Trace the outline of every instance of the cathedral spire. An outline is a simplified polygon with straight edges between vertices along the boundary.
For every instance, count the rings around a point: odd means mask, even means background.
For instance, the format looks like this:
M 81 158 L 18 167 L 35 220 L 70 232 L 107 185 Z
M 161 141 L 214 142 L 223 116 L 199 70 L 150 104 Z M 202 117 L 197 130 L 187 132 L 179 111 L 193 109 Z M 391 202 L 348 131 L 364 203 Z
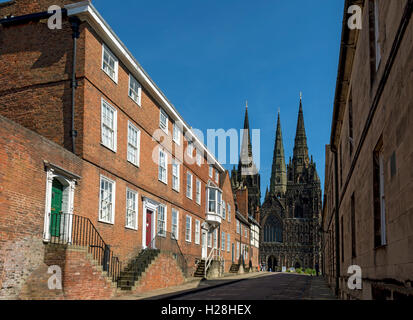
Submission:
M 305 128 L 303 111 L 302 98 L 302 93 L 300 93 L 300 101 L 298 118 L 297 125 L 297 129 L 296 133 L 294 150 L 293 155 L 293 164 L 296 168 L 296 172 L 300 172 L 304 166 L 309 165 L 309 159 L 307 141 L 306 133 Z
M 285 158 L 281 126 L 280 113 L 278 111 L 277 127 L 276 132 L 274 152 L 273 159 L 271 180 L 270 183 L 270 194 L 285 194 L 287 187 L 287 179 Z
M 251 141 L 249 121 L 248 110 L 248 100 L 246 106 L 244 122 L 244 127 L 242 131 L 242 143 L 241 147 L 240 160 L 239 164 L 238 169 L 240 175 L 250 175 L 254 174 L 254 168 L 255 166 L 253 162 L 252 147 Z

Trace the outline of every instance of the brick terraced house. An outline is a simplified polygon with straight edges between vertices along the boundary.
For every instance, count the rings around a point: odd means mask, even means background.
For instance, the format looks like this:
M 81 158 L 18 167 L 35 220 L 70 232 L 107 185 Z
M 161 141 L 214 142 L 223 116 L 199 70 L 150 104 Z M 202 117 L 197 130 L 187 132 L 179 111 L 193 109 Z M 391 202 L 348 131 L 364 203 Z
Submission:
M 382 0 L 351 1 L 347 0 L 345 6 L 340 56 L 330 144 L 326 148 L 325 197 L 322 219 L 323 231 L 323 271 L 339 297 L 346 299 L 411 300 L 413 296 L 413 166 L 413 18 L 413 0 L 392 1 Z M 363 8 L 361 30 L 348 28 L 348 10 L 353 4 Z M 354 289 L 348 285 L 349 277 L 355 273 L 354 267 L 348 274 L 350 266 L 360 266 L 361 288 Z
M 242 215 L 244 242 L 238 240 L 237 223 L 238 217 L 229 174 L 196 136 L 175 108 L 140 65 L 89 1 L 14 0 L 0 4 L 0 113 L 1 117 L 0 174 L 0 298 L 25 299 L 41 298 L 82 299 L 107 299 L 122 291 L 137 292 L 181 284 L 189 277 L 237 270 L 240 254 L 248 262 L 251 258 L 242 245 L 251 242 L 248 215 Z M 50 5 L 61 5 L 63 20 L 62 29 L 49 30 L 47 22 L 52 14 L 47 11 Z M 56 265 L 62 269 L 62 289 L 52 294 L 48 287 L 50 268 Z

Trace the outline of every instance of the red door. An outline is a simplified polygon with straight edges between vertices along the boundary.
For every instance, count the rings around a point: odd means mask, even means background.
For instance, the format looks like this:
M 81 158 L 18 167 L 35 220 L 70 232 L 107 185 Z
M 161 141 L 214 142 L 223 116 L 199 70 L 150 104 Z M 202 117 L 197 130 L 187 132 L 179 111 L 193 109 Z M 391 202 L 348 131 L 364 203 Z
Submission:
M 147 210 L 146 217 L 146 246 L 148 247 L 152 247 L 151 243 L 152 239 L 152 214 L 153 212 L 149 210 Z

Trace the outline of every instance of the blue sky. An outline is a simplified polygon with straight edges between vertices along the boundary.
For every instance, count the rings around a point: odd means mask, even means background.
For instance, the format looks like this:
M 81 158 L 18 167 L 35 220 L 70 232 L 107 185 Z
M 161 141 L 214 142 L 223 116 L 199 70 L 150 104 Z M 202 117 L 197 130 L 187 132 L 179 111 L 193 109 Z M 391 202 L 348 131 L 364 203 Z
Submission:
M 93 0 L 94 5 L 133 54 L 190 125 L 205 132 L 209 129 L 242 129 L 246 99 L 249 104 L 249 116 L 251 129 L 261 129 L 261 189 L 264 194 L 270 178 L 275 135 L 277 110 L 281 110 L 281 115 L 286 161 L 292 156 L 299 104 L 299 92 L 303 91 L 303 107 L 310 153 L 314 156 L 323 187 L 324 180 L 325 146 L 329 141 L 338 61 L 344 0 L 260 0 L 255 2 L 243 0 L 180 0 L 176 1 L 158 0 L 145 1 L 129 0 L 119 1 L 119 6 L 114 6 L 113 0 Z M 225 165 L 228 170 L 233 165 Z

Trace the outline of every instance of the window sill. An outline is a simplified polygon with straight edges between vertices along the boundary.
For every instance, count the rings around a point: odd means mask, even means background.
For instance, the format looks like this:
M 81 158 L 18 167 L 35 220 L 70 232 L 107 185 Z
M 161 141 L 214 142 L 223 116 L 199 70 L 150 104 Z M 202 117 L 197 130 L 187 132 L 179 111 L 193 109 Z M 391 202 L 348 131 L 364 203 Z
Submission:
M 166 238 L 166 234 L 159 234 L 158 232 L 157 236 L 161 237 Z
M 168 185 L 168 183 L 159 179 L 158 180 L 158 181 L 165 185 Z
M 140 169 L 140 164 L 138 164 L 140 163 L 136 164 L 128 160 L 127 161 L 128 163 L 132 165 L 138 169 Z
M 179 189 L 175 189 L 173 188 L 171 189 L 177 193 L 180 193 L 180 190 Z
M 140 104 L 129 95 L 128 95 L 131 100 L 137 105 L 141 108 L 142 108 L 142 105 Z
M 118 79 L 113 79 L 108 72 L 106 72 L 103 68 L 102 66 L 101 70 L 117 85 L 118 83 Z M 117 78 L 117 75 L 114 77 Z
M 165 134 L 169 136 L 169 133 L 167 128 L 165 129 L 161 127 L 159 127 Z
M 138 228 L 136 228 L 125 226 L 125 229 L 133 231 L 138 231 Z
M 106 224 L 107 225 L 114 226 L 114 222 L 104 221 L 99 219 L 98 222 L 99 223 Z
M 100 143 L 101 145 L 102 146 L 106 149 L 116 154 L 117 153 L 116 149 L 117 148 L 113 149 L 110 147 L 106 145 L 102 142 Z
M 377 246 L 373 249 L 376 251 L 383 249 L 385 249 L 389 246 L 386 244 L 378 246 Z

